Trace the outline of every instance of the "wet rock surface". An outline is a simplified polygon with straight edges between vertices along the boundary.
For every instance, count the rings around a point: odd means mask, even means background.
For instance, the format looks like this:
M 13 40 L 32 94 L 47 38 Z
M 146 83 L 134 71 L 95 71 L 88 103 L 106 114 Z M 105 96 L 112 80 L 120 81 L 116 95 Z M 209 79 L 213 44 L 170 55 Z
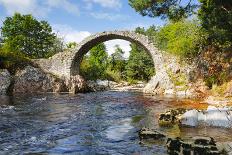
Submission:
M 5 69 L 1 70 L 0 71 L 0 95 L 4 95 L 7 94 L 8 89 L 11 83 L 11 76 L 9 72 Z
M 86 82 L 82 76 L 78 75 L 74 76 L 72 76 L 68 79 L 65 79 L 65 83 L 69 92 L 71 93 L 75 93 L 74 94 L 79 92 L 83 93 L 84 92 L 89 92 L 90 90 Z
M 153 129 L 145 128 L 143 128 L 138 132 L 141 143 L 145 141 L 151 141 L 155 143 L 161 140 L 165 142 L 166 142 L 167 152 L 168 154 L 173 155 L 219 155 L 224 154 L 226 153 L 225 148 L 226 144 L 221 145 L 217 145 L 217 144 L 213 138 L 209 137 L 202 137 L 198 136 L 194 137 L 190 137 L 183 139 L 178 137 L 174 138 L 173 137 L 169 137 L 160 131 Z
M 165 134 L 164 134 L 159 131 L 152 129 L 154 130 L 146 128 L 142 128 L 139 132 L 138 131 L 140 140 L 158 140 L 166 138 Z
M 183 125 L 192 126 L 207 126 L 218 127 L 231 128 L 232 126 L 232 109 L 229 107 L 222 107 L 210 106 L 206 109 L 208 110 L 195 110 L 195 109 L 187 111 L 187 112 L 182 115 L 180 119 L 180 123 Z
M 94 92 L 99 91 L 103 91 L 109 89 L 110 89 L 110 83 L 111 85 L 110 81 L 106 80 L 99 80 L 93 81 L 89 80 L 88 82 L 87 80 L 87 85 L 90 90 Z
M 172 155 L 193 155 L 220 155 L 221 153 L 218 149 L 215 142 L 213 138 L 209 137 L 194 137 L 190 139 L 184 140 L 180 138 L 176 137 L 178 138 L 168 138 L 167 143 L 167 152 Z
M 170 126 L 170 127 L 176 124 L 177 122 L 178 124 L 179 119 L 178 117 L 185 113 L 188 110 L 181 108 L 177 108 L 179 109 L 173 109 L 165 111 L 167 112 L 162 113 L 159 115 L 159 119 L 158 122 L 160 126 L 166 126 L 166 127 Z

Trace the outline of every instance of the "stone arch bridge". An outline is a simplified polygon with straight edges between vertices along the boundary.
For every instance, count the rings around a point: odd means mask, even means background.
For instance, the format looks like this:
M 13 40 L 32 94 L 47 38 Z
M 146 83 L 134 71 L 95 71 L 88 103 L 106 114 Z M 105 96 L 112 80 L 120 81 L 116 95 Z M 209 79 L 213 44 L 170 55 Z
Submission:
M 90 36 L 78 44 L 76 48 L 69 51 L 59 53 L 48 59 L 43 59 L 37 60 L 37 64 L 45 71 L 61 78 L 69 79 L 74 76 L 79 75 L 79 71 L 81 60 L 82 62 L 83 57 L 91 48 L 100 43 L 103 42 L 115 39 L 121 39 L 129 41 L 137 44 L 144 48 L 150 55 L 153 59 L 154 65 L 156 71 L 156 75 L 151 80 L 160 82 L 153 83 L 150 87 L 156 87 L 159 85 L 166 88 L 170 88 L 174 86 L 173 85 L 169 77 L 165 68 L 165 63 L 163 53 L 156 48 L 151 40 L 147 36 L 130 31 L 106 31 L 104 32 L 98 33 Z

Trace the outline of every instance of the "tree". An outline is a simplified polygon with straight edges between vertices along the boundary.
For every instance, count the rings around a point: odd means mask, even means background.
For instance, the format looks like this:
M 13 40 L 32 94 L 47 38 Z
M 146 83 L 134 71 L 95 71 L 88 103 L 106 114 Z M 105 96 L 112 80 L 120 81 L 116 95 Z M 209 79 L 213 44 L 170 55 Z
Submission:
M 188 0 L 187 3 L 183 0 L 129 0 L 129 5 L 142 15 L 145 16 L 155 17 L 159 17 L 164 18 L 162 19 L 168 18 L 175 21 L 180 19 L 184 17 L 187 17 L 193 14 L 194 9 L 195 9 L 199 6 L 192 1 L 193 0 Z
M 139 80 L 144 81 L 148 81 L 153 74 L 155 73 L 153 61 L 149 54 L 142 48 L 139 46 L 133 43 L 131 45 L 131 49 L 129 59 L 126 66 L 126 71 L 127 79 L 129 82 L 133 82 Z
M 199 0 L 201 5 L 201 6 L 198 12 L 198 17 L 200 18 L 202 27 L 207 31 L 209 35 L 208 40 L 208 44 L 216 46 L 220 48 L 229 47 L 232 45 L 232 1 L 230 0 Z
M 0 48 L 1 48 L 3 44 L 3 40 L 0 35 Z
M 32 15 L 22 15 L 18 13 L 16 13 L 11 17 L 7 17 L 5 21 L 4 20 L 3 25 L 1 28 L 1 32 L 3 39 L 4 44 L 3 49 L 11 52 L 15 51 L 19 51 L 25 55 L 26 56 L 32 58 L 42 58 L 50 56 L 52 54 L 50 54 L 54 48 L 53 46 L 56 40 L 56 36 L 52 31 L 52 29 L 50 25 L 45 21 L 39 21 L 35 19 Z
M 125 67 L 127 80 L 131 83 L 135 82 L 139 80 L 143 81 L 147 81 L 149 80 L 151 76 L 155 74 L 155 71 L 153 61 L 150 55 L 140 46 L 138 44 L 132 43 L 131 45 L 131 49 L 129 58 Z M 136 33 L 139 33 L 147 36 L 151 39 L 154 39 L 155 41 L 155 37 L 157 34 L 158 29 L 154 26 L 152 26 L 146 30 L 144 28 L 138 27 L 135 30 Z
M 119 45 L 117 45 L 116 44 L 114 53 L 111 54 L 108 59 L 108 66 L 106 71 L 107 79 L 110 80 L 114 81 L 119 82 L 125 79 L 125 69 L 126 61 L 124 57 L 123 58 L 123 54 L 126 53 L 121 49 Z
M 131 6 L 133 8 L 142 15 L 145 16 L 156 17 L 167 18 L 175 22 L 181 21 L 182 19 L 191 16 L 194 12 L 195 14 L 198 7 L 198 17 L 201 21 L 201 25 L 204 30 L 209 35 L 205 43 L 208 43 L 205 45 L 212 45 L 220 49 L 227 48 L 232 46 L 232 28 L 231 30 L 232 24 L 232 0 L 198 0 L 197 2 L 192 0 L 129 0 L 129 3 Z
M 123 55 L 125 52 L 121 49 L 119 45 L 115 45 L 115 52 L 111 55 L 110 62 L 111 66 L 111 70 L 119 71 L 121 73 L 124 71 L 125 67 L 125 57 L 124 59 Z
M 81 74 L 85 77 L 90 80 L 104 79 L 106 78 L 106 74 L 105 72 L 107 68 L 108 62 L 108 54 L 107 54 L 105 45 L 102 42 L 91 49 L 89 53 L 90 53 L 89 56 L 85 56 L 82 62 L 81 67 Z

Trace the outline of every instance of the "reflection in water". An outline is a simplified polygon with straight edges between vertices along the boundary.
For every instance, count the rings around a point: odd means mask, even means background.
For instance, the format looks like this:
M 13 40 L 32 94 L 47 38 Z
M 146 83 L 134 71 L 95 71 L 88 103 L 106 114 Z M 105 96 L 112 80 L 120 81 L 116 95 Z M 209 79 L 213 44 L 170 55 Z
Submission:
M 129 123 L 131 123 L 131 119 L 129 118 L 125 118 L 127 119 L 124 119 L 115 125 L 110 126 L 106 131 L 106 137 L 109 139 L 115 140 L 116 141 L 123 140 L 124 136 L 132 129 L 133 129 L 133 126 Z
M 15 96 L 14 98 L 4 97 L 0 97 L 0 154 L 15 154 L 38 153 L 61 154 L 65 153 L 70 154 L 146 154 L 166 154 L 166 150 L 164 146 L 160 145 L 152 145 L 148 146 L 139 144 L 137 132 L 143 126 L 155 128 L 159 128 L 157 124 L 157 120 L 158 114 L 168 108 L 179 107 L 191 108 L 195 107 L 200 108 L 205 108 L 205 105 L 200 104 L 196 101 L 181 101 L 171 98 L 166 98 L 146 96 L 140 93 L 124 92 L 110 92 L 99 92 L 95 93 L 71 95 L 63 94 L 61 95 L 49 94 L 25 96 Z M 207 128 L 180 128 L 177 126 L 172 129 L 161 129 L 170 135 L 183 137 L 187 136 L 202 135 L 206 135 L 214 137 L 218 140 L 225 141 L 232 141 L 231 133 L 231 129 Z

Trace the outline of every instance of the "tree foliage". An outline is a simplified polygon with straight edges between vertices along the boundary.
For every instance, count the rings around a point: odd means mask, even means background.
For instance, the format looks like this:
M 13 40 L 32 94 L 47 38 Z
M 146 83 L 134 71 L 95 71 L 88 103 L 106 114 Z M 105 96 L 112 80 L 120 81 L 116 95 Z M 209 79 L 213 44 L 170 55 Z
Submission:
M 16 13 L 11 17 L 7 17 L 5 21 L 4 20 L 3 25 L 1 28 L 1 33 L 3 38 L 4 46 L 3 44 L 3 49 L 10 52 L 17 51 L 21 52 L 27 56 L 27 57 L 34 58 L 42 58 L 47 57 L 51 55 L 51 53 L 54 53 L 54 45 L 57 40 L 56 36 L 52 31 L 52 29 L 50 25 L 45 21 L 39 21 L 35 19 L 32 15 L 22 15 L 18 13 Z
M 126 76 L 128 81 L 132 83 L 135 81 L 148 81 L 153 74 L 155 73 L 153 61 L 151 57 L 144 49 L 137 45 L 133 43 L 131 45 L 131 49 L 130 54 L 126 67 Z
M 198 0 L 198 2 L 190 0 L 184 1 L 186 0 L 129 0 L 129 3 L 131 6 L 133 8 L 142 15 L 145 16 L 156 17 L 167 18 L 171 21 L 177 22 L 180 21 L 196 12 L 198 7 L 198 12 L 197 16 L 200 20 L 200 25 L 208 35 L 207 34 L 208 38 L 205 38 L 205 46 L 210 45 L 217 47 L 220 49 L 227 48 L 232 46 L 232 1 L 230 0 Z M 193 27 L 190 25 L 190 29 Z M 201 35 L 198 37 L 201 38 Z
M 160 49 L 178 56 L 185 57 L 192 57 L 197 55 L 204 42 L 205 38 L 207 35 L 206 34 L 201 28 L 198 21 L 180 20 L 182 21 L 175 22 L 171 22 L 161 27 L 157 33 L 154 41 L 158 47 Z
M 187 1 L 187 2 L 183 0 L 129 0 L 129 3 L 132 8 L 133 8 L 142 15 L 145 16 L 155 17 L 168 18 L 175 21 L 185 17 L 187 17 L 193 14 L 194 9 L 196 9 L 198 5 L 197 5 L 190 0 Z
M 123 55 L 125 52 L 121 49 L 119 45 L 116 45 L 115 48 L 115 52 L 113 53 L 112 54 L 109 59 L 109 63 L 111 70 L 113 70 L 118 71 L 122 73 L 124 71 L 125 67 L 125 57 L 124 59 Z
M 105 72 L 107 68 L 108 62 L 108 54 L 107 54 L 105 45 L 102 43 L 98 45 L 97 45 L 90 50 L 89 55 L 86 55 L 83 60 L 81 64 L 80 70 L 81 74 L 82 75 L 89 80 L 105 79 L 106 75 Z
M 201 4 L 201 6 L 198 12 L 198 16 L 201 21 L 201 24 L 203 28 L 207 31 L 209 35 L 208 40 L 207 40 L 209 45 L 213 45 L 218 47 L 221 48 L 226 48 L 231 46 L 232 44 L 232 1 L 230 0 L 199 0 Z

